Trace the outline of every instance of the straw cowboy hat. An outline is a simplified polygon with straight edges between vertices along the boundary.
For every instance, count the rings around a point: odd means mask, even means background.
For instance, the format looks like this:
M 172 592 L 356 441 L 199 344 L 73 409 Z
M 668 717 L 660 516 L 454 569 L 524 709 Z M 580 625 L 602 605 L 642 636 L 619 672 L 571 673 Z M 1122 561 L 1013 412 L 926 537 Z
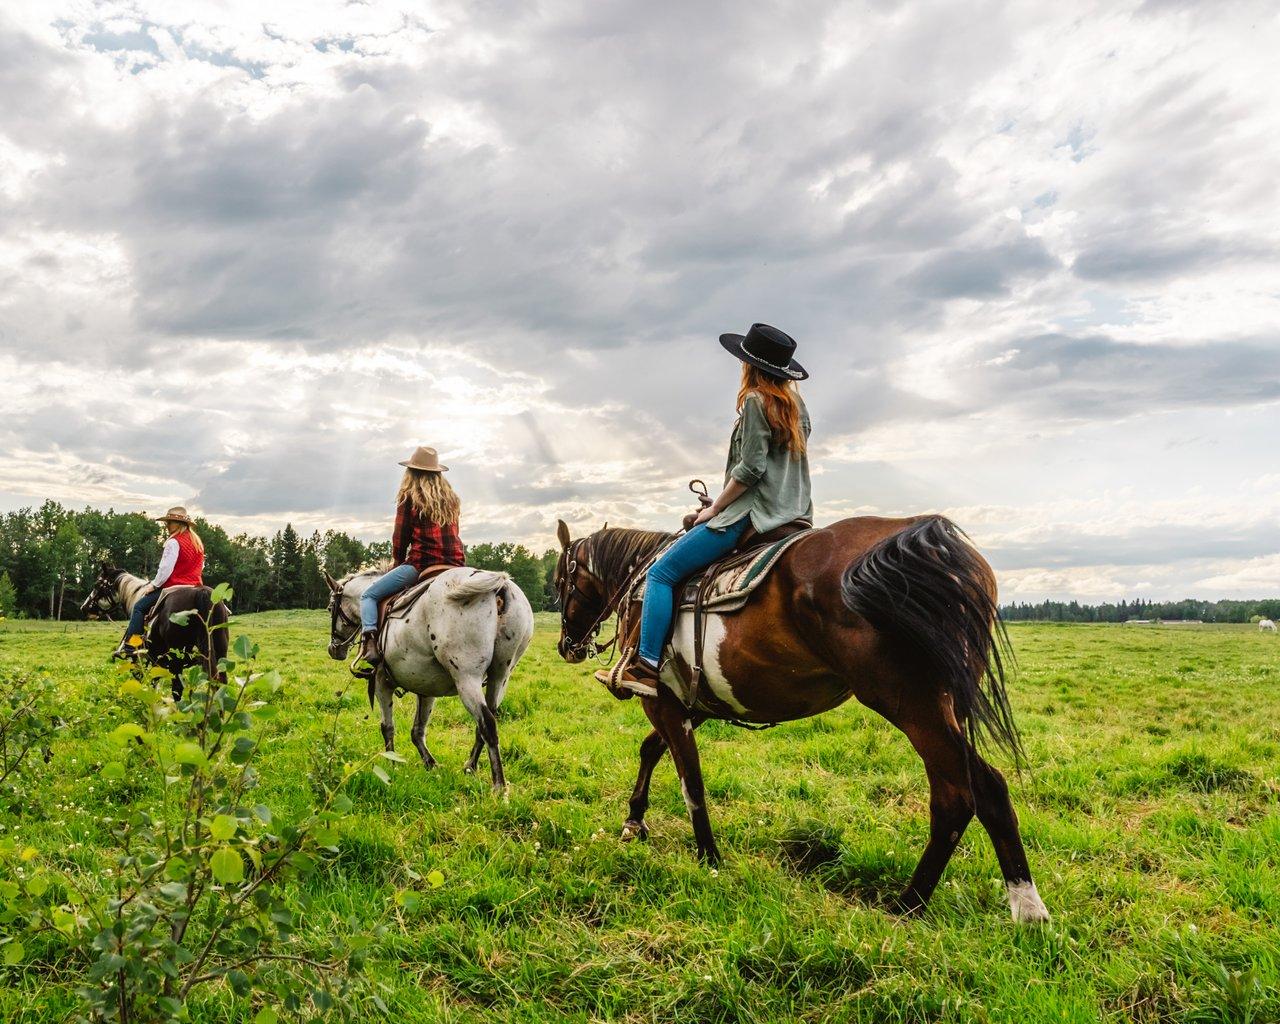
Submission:
M 752 325 L 746 336 L 732 333 L 720 335 L 720 342 L 725 349 L 739 359 L 755 366 L 773 377 L 784 380 L 806 380 L 809 374 L 794 358 L 796 343 L 790 336 L 778 329 L 767 324 L 757 323 Z
M 429 447 L 419 446 L 408 460 L 400 461 L 399 465 L 412 469 L 433 472 L 447 472 L 449 467 L 440 465 L 436 449 Z
M 184 506 L 173 506 L 163 516 L 155 517 L 156 521 L 165 522 L 176 522 L 184 524 L 191 525 L 193 522 Z

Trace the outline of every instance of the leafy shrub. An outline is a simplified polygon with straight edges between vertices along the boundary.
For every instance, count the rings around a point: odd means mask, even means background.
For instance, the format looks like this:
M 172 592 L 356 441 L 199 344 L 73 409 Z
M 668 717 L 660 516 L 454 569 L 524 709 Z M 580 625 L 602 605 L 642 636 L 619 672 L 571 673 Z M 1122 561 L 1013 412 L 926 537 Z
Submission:
M 285 899 L 285 885 L 311 876 L 339 850 L 336 823 L 353 808 L 342 787 L 373 762 L 344 765 L 312 811 L 297 821 L 279 821 L 270 807 L 253 801 L 262 738 L 258 727 L 274 718 L 279 673 L 256 669 L 257 647 L 240 635 L 213 680 L 198 666 L 183 672 L 184 697 L 176 704 L 169 699 L 164 669 L 121 666 L 120 694 L 127 719 L 110 734 L 120 754 L 100 769 L 103 779 L 145 778 L 152 783 L 140 791 L 160 793 L 153 806 L 126 808 L 110 821 L 111 848 L 100 876 L 61 867 L 52 853 L 0 840 L 0 960 L 12 966 L 24 962 L 29 946 L 74 975 L 85 1021 L 158 1022 L 188 1020 L 188 999 L 200 988 L 250 1002 L 256 1024 L 337 1011 L 348 1014 L 386 1008 L 359 975 L 373 935 L 326 932 L 320 939 L 300 931 L 309 902 L 303 894 Z

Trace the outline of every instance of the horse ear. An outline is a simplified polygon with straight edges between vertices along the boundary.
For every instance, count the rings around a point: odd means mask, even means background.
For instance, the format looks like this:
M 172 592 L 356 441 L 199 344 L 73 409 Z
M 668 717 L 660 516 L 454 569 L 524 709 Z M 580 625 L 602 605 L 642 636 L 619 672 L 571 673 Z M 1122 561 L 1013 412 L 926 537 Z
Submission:
M 569 529 L 566 523 L 562 520 L 558 520 L 557 535 L 559 541 L 562 549 L 567 548 L 571 541 L 571 537 Z
M 608 529 L 608 525 L 607 520 L 603 525 L 601 529 L 601 533 L 602 532 Z
M 327 570 L 322 568 L 321 571 L 324 579 L 330 590 L 335 592 L 340 590 L 341 586 L 338 582 Z

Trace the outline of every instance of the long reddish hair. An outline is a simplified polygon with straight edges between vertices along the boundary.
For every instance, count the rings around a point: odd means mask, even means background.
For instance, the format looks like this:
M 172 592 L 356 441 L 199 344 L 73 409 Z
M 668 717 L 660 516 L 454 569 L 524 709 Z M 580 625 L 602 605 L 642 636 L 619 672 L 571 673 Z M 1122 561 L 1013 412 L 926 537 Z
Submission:
M 765 373 L 753 365 L 744 362 L 741 383 L 737 398 L 737 411 L 740 415 L 747 395 L 754 392 L 761 397 L 774 444 L 789 452 L 792 458 L 799 459 L 806 449 L 806 441 L 801 420 L 799 397 L 794 381 L 777 378 Z

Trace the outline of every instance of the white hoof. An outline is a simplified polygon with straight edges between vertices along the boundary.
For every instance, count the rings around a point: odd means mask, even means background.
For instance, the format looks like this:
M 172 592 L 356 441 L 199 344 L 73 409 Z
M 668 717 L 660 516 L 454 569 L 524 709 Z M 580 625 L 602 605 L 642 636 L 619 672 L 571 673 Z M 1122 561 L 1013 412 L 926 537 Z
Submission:
M 1047 923 L 1050 919 L 1050 915 L 1037 891 L 1033 881 L 1007 883 L 1007 894 L 1013 920 L 1017 923 Z

